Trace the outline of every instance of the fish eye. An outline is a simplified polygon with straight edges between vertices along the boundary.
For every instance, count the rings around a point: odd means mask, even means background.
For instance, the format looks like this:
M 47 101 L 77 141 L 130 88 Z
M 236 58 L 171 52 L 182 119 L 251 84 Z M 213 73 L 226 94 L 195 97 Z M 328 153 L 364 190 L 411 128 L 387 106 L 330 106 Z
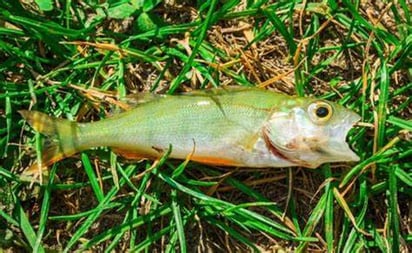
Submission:
M 315 112 L 318 117 L 320 118 L 324 118 L 328 116 L 330 112 L 329 113 L 329 108 L 328 108 L 324 106 L 319 106 L 321 107 L 316 108 L 316 112 Z
M 316 101 L 309 105 L 308 110 L 309 115 L 313 122 L 321 124 L 327 122 L 331 117 L 333 113 L 333 109 L 332 109 L 331 105 L 326 102 L 322 101 Z

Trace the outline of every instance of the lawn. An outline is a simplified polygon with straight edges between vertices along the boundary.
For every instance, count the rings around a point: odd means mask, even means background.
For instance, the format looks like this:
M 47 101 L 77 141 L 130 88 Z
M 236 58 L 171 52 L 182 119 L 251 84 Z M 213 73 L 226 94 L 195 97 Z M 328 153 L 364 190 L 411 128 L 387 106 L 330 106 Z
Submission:
M 255 251 L 278 252 L 407 252 L 412 249 L 412 105 L 412 35 L 411 4 L 406 0 L 390 1 L 328 0 L 323 1 L 217 0 L 191 1 L 187 0 L 83 1 L 24 0 L 26 1 L 0 1 L 0 252 L 26 251 L 31 252 L 111 251 L 180 252 L 244 252 Z M 54 164 L 41 179 L 23 176 L 23 172 L 41 155 L 45 138 L 30 127 L 19 114 L 18 110 L 37 110 L 52 116 L 80 122 L 89 122 L 106 118 L 117 111 L 122 99 L 129 94 L 147 92 L 169 94 L 228 85 L 255 86 L 297 96 L 314 96 L 336 102 L 362 115 L 362 121 L 349 132 L 348 143 L 361 158 L 360 162 L 325 164 L 314 170 L 300 167 L 256 169 L 210 166 L 167 159 L 167 153 L 158 161 L 129 162 L 106 147 L 95 148 Z

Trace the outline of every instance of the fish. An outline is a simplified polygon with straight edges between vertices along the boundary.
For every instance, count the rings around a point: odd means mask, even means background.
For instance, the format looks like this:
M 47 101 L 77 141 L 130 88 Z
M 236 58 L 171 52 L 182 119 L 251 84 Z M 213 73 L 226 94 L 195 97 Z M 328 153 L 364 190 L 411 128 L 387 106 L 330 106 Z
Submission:
M 130 160 L 151 159 L 158 159 L 171 148 L 169 158 L 182 159 L 189 157 L 191 161 L 216 166 L 250 167 L 251 168 L 299 166 L 309 168 L 316 168 L 325 163 L 358 161 L 359 157 L 351 149 L 346 141 L 347 132 L 361 119 L 358 114 L 336 103 L 321 99 L 309 97 L 295 97 L 259 88 L 235 87 L 193 91 L 175 95 L 157 95 L 149 93 L 140 94 L 137 99 L 129 98 L 132 109 L 119 112 L 99 121 L 81 123 L 53 117 L 37 111 L 19 111 L 22 116 L 35 130 L 48 137 L 42 152 L 41 165 L 47 167 L 61 160 L 86 150 L 98 147 L 109 147 L 116 153 Z M 30 169 L 35 172 L 39 165 L 33 164 Z

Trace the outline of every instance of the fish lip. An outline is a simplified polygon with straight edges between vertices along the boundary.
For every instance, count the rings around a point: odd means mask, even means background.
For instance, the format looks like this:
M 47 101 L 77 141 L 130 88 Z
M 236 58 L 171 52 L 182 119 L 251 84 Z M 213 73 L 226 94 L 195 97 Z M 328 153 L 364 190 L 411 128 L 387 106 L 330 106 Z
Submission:
M 334 151 L 333 153 L 342 158 L 346 161 L 359 161 L 360 157 L 352 150 L 346 140 L 348 136 L 349 131 L 353 128 L 356 123 L 361 120 L 361 117 L 357 114 L 353 112 L 350 113 L 350 114 L 343 118 L 341 125 L 340 123 L 341 127 L 336 128 L 337 133 L 334 134 L 336 137 L 332 143 L 333 143 Z

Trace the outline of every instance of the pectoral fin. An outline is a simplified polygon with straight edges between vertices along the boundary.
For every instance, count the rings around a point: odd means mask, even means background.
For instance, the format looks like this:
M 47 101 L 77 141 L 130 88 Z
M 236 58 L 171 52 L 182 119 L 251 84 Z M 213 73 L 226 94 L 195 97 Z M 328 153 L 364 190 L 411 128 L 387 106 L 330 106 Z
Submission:
M 244 150 L 248 151 L 252 151 L 254 148 L 260 137 L 260 133 L 258 132 L 255 133 L 250 135 L 243 139 L 239 144 Z

